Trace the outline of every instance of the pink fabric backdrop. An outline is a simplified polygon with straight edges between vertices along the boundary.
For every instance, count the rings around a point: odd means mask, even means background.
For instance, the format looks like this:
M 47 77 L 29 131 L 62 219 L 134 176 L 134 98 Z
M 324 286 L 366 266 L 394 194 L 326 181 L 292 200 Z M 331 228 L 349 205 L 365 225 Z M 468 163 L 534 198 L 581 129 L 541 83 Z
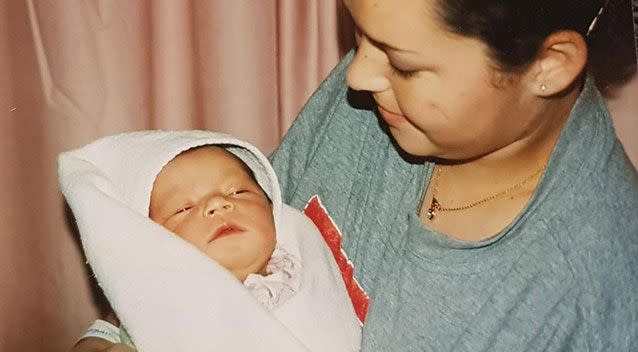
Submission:
M 98 137 L 122 131 L 152 128 L 201 128 L 225 131 L 247 139 L 268 152 L 276 145 L 305 100 L 351 44 L 351 24 L 337 0 L 37 0 L 0 0 L 0 205 L 0 351 L 65 351 L 98 313 L 93 301 L 82 256 L 67 223 L 62 199 L 57 189 L 55 156 L 61 151 L 78 146 Z M 611 105 L 630 155 L 638 162 L 638 81 L 634 80 Z
M 349 31 L 337 0 L 262 0 L 256 1 L 214 0 L 0 0 L 0 201 L 4 208 L 0 216 L 0 351 L 66 351 L 98 312 L 93 303 L 82 256 L 65 220 L 63 201 L 57 189 L 55 156 L 61 151 L 78 146 L 98 137 L 122 131 L 152 128 L 198 128 L 225 131 L 247 139 L 268 152 L 274 148 L 304 102 L 349 46 L 348 40 L 340 50 L 339 33 Z

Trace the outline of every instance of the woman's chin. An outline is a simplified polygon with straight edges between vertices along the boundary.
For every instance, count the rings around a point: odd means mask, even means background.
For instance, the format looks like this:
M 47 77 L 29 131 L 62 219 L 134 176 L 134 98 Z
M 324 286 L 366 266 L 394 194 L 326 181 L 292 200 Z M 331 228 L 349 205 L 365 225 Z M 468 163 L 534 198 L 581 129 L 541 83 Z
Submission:
M 466 150 L 459 149 L 445 148 L 436 145 L 423 135 L 416 136 L 413 134 L 406 133 L 398 129 L 390 128 L 390 133 L 398 148 L 404 153 L 419 159 L 425 158 L 426 159 L 447 160 L 451 162 L 462 162 L 476 158 L 476 156 L 481 154 L 472 154 Z
M 390 132 L 395 143 L 399 148 L 403 152 L 412 156 L 421 158 L 424 157 L 435 157 L 438 151 L 436 147 L 428 140 L 425 138 L 415 138 L 415 136 L 410 136 L 395 128 L 390 127 Z

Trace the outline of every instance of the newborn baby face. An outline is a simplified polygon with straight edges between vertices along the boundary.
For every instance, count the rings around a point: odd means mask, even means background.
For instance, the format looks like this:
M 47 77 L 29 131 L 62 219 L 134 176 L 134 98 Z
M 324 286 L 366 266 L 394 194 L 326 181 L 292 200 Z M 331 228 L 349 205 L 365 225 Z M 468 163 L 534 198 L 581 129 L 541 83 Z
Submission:
M 231 272 L 242 282 L 249 273 L 265 273 L 265 267 L 274 250 L 276 237 L 271 204 L 263 191 L 246 169 L 245 165 L 229 152 L 219 147 L 207 146 L 184 152 L 172 160 L 161 170 L 153 185 L 149 214 L 150 218 L 162 225 L 190 243 Z

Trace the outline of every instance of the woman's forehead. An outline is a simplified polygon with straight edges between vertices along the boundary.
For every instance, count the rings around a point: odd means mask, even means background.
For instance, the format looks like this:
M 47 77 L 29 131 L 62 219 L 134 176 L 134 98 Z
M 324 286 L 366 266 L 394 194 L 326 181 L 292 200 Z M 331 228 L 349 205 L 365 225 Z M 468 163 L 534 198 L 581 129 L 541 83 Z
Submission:
M 435 7 L 437 0 L 346 0 L 344 2 L 346 7 L 355 20 L 369 21 L 374 20 L 382 20 L 392 22 L 409 19 L 422 20 L 427 22 L 428 18 L 433 18 L 436 14 Z M 375 25 L 382 25 L 381 21 Z
M 367 37 L 385 48 L 398 51 L 412 51 L 415 46 L 427 44 L 437 40 L 446 39 L 445 37 L 450 34 L 439 24 L 438 17 L 433 9 L 434 0 L 378 0 L 374 1 L 362 0 L 347 0 L 346 4 L 359 30 Z

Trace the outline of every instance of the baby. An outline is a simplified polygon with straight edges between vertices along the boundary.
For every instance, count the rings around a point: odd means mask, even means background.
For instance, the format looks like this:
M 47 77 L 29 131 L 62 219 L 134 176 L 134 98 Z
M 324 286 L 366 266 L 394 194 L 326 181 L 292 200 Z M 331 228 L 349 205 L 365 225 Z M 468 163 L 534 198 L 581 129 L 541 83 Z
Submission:
M 314 225 L 299 212 L 282 204 L 276 177 L 266 158 L 252 146 L 227 135 L 202 131 L 143 131 L 107 137 L 60 157 L 60 183 L 78 223 L 85 252 L 100 284 L 122 322 L 120 341 L 143 350 L 158 351 L 175 349 L 193 351 L 216 349 L 242 351 L 264 350 L 301 351 L 357 351 L 359 346 L 360 326 L 334 259 Z M 130 253 L 138 246 L 144 253 Z M 120 215 L 107 216 L 110 210 Z M 153 223 L 145 223 L 142 218 L 150 219 Z
M 274 251 L 276 242 L 275 229 L 271 202 L 266 194 L 258 184 L 253 172 L 243 161 L 221 147 L 215 146 L 204 146 L 194 148 L 181 153 L 162 168 L 153 185 L 149 210 L 149 217 L 189 243 L 229 271 L 239 280 L 243 282 L 250 274 L 268 275 L 267 265 Z M 121 329 L 121 341 L 132 346 L 132 342 L 126 331 Z M 273 305 L 269 302 L 264 302 L 267 308 Z M 260 280 L 257 275 L 252 280 Z
M 239 280 L 244 281 L 249 274 L 268 274 L 266 266 L 275 248 L 276 240 L 272 206 L 268 197 L 258 184 L 253 173 L 243 161 L 224 149 L 214 146 L 205 146 L 183 152 L 165 166 L 158 175 L 153 185 L 149 210 L 149 217 L 191 244 L 232 273 Z

